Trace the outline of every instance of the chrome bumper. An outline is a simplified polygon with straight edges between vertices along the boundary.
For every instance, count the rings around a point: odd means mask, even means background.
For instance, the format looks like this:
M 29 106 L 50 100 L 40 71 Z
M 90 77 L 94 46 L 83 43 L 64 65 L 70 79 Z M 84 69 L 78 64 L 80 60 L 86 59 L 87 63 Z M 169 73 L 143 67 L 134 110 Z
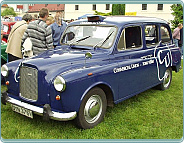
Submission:
M 7 94 L 7 92 L 3 92 L 1 96 L 1 100 L 2 104 L 6 105 L 6 102 L 8 102 L 15 105 L 25 108 L 32 111 L 34 112 L 32 113 L 43 116 L 43 119 L 46 120 L 52 119 L 55 120 L 62 121 L 66 121 L 74 119 L 77 115 L 77 112 L 62 113 L 53 111 L 52 112 L 49 104 L 45 104 L 43 108 L 39 107 L 23 102 L 20 101 L 10 97 Z

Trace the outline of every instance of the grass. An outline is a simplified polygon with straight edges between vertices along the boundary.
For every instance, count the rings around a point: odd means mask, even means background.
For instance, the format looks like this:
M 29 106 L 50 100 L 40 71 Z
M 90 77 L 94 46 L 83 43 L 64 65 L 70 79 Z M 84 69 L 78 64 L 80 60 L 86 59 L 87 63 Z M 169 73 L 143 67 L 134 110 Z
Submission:
M 105 116 L 104 121 L 97 126 L 91 129 L 85 130 L 78 129 L 75 125 L 74 121 L 61 122 L 52 120 L 48 122 L 44 122 L 40 116 L 35 115 L 33 120 L 16 113 L 11 110 L 10 104 L 6 105 L 1 105 L 1 137 L 5 139 L 181 139 L 183 135 L 183 69 L 178 73 L 173 72 L 173 78 L 172 83 L 169 89 L 164 91 L 153 89 L 148 90 L 144 92 L 118 104 L 113 108 L 108 108 Z M 5 89 L 5 87 L 1 85 L 1 91 Z

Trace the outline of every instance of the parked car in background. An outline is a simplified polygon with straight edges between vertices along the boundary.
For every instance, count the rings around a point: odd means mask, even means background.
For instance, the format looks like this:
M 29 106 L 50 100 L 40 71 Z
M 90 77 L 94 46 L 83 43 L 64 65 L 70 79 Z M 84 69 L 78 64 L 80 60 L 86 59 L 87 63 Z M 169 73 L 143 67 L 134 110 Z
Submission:
M 2 21 L 1 25 L 2 24 L 1 28 L 2 26 L 3 30 L 2 28 L 3 32 L 3 39 L 1 39 L 7 43 L 7 40 L 11 30 L 13 26 L 16 22 L 14 22 Z
M 3 41 L 1 41 L 1 66 L 6 63 L 7 63 L 7 53 L 5 51 L 7 47 L 7 43 Z
M 146 90 L 156 86 L 161 90 L 165 90 L 169 88 L 172 80 L 172 71 L 178 72 L 181 64 L 181 54 L 178 48 L 173 43 L 171 30 L 167 22 L 161 19 L 144 17 L 105 17 L 94 15 L 84 19 L 72 22 L 66 29 L 61 38 L 61 45 L 53 49 L 31 58 L 23 59 L 8 63 L 2 66 L 1 73 L 5 78 L 8 90 L 2 93 L 1 104 L 11 103 L 12 110 L 28 117 L 33 118 L 35 113 L 42 116 L 44 120 L 54 119 L 61 121 L 71 120 L 75 118 L 78 126 L 84 129 L 92 128 L 98 124 L 103 120 L 107 106 L 112 106 Z

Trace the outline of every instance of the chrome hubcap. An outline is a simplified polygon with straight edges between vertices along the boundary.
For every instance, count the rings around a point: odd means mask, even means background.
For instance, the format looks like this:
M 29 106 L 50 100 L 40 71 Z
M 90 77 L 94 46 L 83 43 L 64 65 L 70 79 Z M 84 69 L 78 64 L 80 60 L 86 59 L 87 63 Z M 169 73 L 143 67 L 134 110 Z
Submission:
M 171 74 L 169 70 L 166 70 L 164 77 L 164 79 L 163 84 L 165 88 L 169 86 L 170 82 L 171 78 L 170 80 L 171 76 Z
M 96 122 L 99 118 L 102 112 L 102 101 L 100 96 L 98 95 L 94 95 L 90 97 L 86 103 L 84 110 L 84 113 L 85 119 L 88 123 L 92 123 Z

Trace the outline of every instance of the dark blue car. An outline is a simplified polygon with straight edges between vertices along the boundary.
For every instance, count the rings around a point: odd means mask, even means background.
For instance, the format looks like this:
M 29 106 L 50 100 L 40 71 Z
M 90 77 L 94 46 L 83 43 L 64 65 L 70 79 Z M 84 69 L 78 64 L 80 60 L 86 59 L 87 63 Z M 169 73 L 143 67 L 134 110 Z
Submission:
M 24 59 L 8 63 L 2 66 L 1 73 L 5 78 L 8 90 L 2 94 L 2 104 L 11 103 L 13 111 L 17 112 L 31 118 L 36 114 L 43 116 L 44 120 L 53 119 L 63 121 L 75 119 L 78 126 L 85 129 L 94 127 L 103 120 L 107 106 L 111 106 L 153 87 L 157 86 L 159 89 L 164 90 L 169 88 L 172 78 L 172 71 L 178 72 L 181 64 L 181 55 L 178 47 L 174 45 L 170 28 L 166 21 L 157 18 L 139 17 L 112 17 L 90 16 L 87 18 L 70 23 L 61 37 L 61 46 L 52 49 L 31 58 Z

